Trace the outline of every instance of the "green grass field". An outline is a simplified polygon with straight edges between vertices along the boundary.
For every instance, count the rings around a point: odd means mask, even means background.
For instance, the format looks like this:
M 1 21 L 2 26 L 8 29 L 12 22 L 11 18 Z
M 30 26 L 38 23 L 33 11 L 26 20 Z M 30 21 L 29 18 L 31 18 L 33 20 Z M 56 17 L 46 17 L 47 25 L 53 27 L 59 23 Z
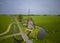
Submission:
M 9 25 L 10 24 L 14 22 L 14 19 L 10 16 L 4 15 L 0 15 L 0 34 L 6 31 Z M 0 39 L 0 43 L 13 43 L 14 42 L 13 37 L 5 39 Z M 13 34 L 13 25 L 12 25 L 8 33 L 2 36 L 5 36 Z M 18 27 L 16 27 L 17 29 L 16 28 L 17 32 L 16 30 L 17 34 L 19 31 Z
M 35 24 L 42 27 L 46 30 L 48 34 L 47 35 L 44 39 L 44 42 L 41 43 L 60 43 L 60 16 L 28 16 L 31 17 L 33 19 Z M 27 19 L 27 15 L 26 17 L 22 16 L 25 17 L 22 19 Z M 36 43 L 37 43 L 37 42 L 36 41 Z
M 60 43 L 60 16 L 29 16 L 30 17 L 32 18 L 35 24 L 35 25 L 43 27 L 46 31 L 48 33 L 44 39 L 45 40 L 36 40 L 36 39 L 32 41 L 35 43 L 41 43 L 39 42 L 44 43 Z M 10 16 L 0 16 L 0 33 L 2 33 L 7 29 L 8 25 L 14 21 Z M 10 38 L 1 40 L 0 38 L 0 43 L 14 43 L 13 40 L 14 42 L 13 37 Z M 28 16 L 27 16 L 23 16 L 23 21 L 26 21 L 28 18 Z M 5 35 L 7 35 L 12 34 L 13 30 L 12 28 L 13 28 L 12 26 L 10 32 Z M 19 31 L 17 28 L 17 33 Z
M 13 23 L 13 19 L 8 16 L 2 16 L 1 14 L 0 19 L 0 34 L 6 31 L 8 27 L 8 26 L 12 21 Z M 0 38 L 0 43 L 7 43 L 12 42 L 12 38 L 7 38 L 9 39 L 3 39 L 1 40 Z
M 36 16 L 32 17 L 35 22 L 35 24 L 41 26 L 46 30 L 48 34 L 45 39 L 46 41 L 47 39 L 47 43 L 51 43 L 49 42 L 56 43 L 60 43 L 60 16 Z
M 7 28 L 10 23 L 13 22 L 12 18 L 11 18 L 8 16 L 2 16 L 1 14 L 0 19 L 0 33 L 4 32 Z

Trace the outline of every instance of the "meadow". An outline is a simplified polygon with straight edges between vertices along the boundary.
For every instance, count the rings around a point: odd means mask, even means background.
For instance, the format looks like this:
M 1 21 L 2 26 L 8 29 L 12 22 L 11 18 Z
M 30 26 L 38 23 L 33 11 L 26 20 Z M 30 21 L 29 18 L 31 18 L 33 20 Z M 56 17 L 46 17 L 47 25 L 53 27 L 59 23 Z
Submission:
M 33 19 L 35 25 L 43 27 L 48 34 L 47 34 L 43 40 L 33 40 L 34 43 L 60 43 L 60 16 L 37 16 L 39 15 L 34 16 L 30 15 L 32 16 L 21 16 L 23 17 L 23 21 L 26 21 L 29 17 Z M 0 34 L 4 32 L 4 30 L 5 32 L 9 24 L 13 22 L 14 20 L 9 16 L 1 16 L 0 14 Z M 14 43 L 14 41 L 13 37 L 5 39 L 1 40 L 0 38 L 0 43 Z M 10 31 L 10 32 L 5 35 L 8 35 L 13 33 L 13 29 L 12 28 L 13 28 L 12 26 Z M 19 31 L 18 28 L 17 31 Z
M 42 42 L 43 43 L 60 43 L 60 16 L 29 16 L 30 17 L 32 18 L 36 26 L 37 25 L 43 27 L 48 34 L 46 36 Z M 23 15 L 24 19 L 27 19 L 29 17 L 27 16 L 24 17 Z M 36 41 L 35 39 L 35 43 L 38 43 Z
M 5 15 L 0 15 L 0 34 L 4 32 L 8 29 L 9 25 L 10 24 L 14 22 L 14 20 L 11 16 Z M 0 43 L 14 43 L 14 41 L 13 37 L 10 38 L 0 39 Z M 9 32 L 4 35 L 0 36 L 1 37 L 13 34 L 13 30 L 14 32 L 13 28 L 14 28 L 13 24 L 12 24 L 10 29 Z M 17 29 L 15 30 L 17 30 L 16 33 L 20 32 L 19 31 L 18 27 L 16 26 Z

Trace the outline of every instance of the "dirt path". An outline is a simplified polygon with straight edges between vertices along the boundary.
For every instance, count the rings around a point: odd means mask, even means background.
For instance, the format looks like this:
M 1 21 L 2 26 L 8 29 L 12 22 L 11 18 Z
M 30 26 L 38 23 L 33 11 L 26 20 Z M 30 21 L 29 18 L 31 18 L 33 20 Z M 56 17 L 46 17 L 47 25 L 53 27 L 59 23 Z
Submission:
M 0 34 L 0 36 L 4 35 L 9 32 L 10 29 L 13 23 L 9 24 L 9 25 L 6 31 Z
M 16 33 L 16 34 L 7 35 L 7 36 L 0 37 L 0 39 L 3 39 L 15 36 L 20 35 L 20 33 Z
M 15 19 L 15 20 L 20 31 L 20 34 L 25 42 L 28 43 L 33 43 L 31 39 L 30 41 L 28 37 L 25 33 L 24 34 L 21 28 L 17 19 Z
M 21 35 L 23 39 L 26 43 L 33 43 L 32 40 L 29 40 L 28 36 L 23 32 L 21 28 L 17 19 L 15 19 L 17 25 L 20 31 L 19 33 L 9 35 L 1 37 L 0 38 L 1 39 L 7 38 L 19 35 Z M 10 28 L 11 27 L 13 23 L 9 24 L 9 25 L 6 31 L 0 34 L 0 36 L 4 35 L 9 32 Z

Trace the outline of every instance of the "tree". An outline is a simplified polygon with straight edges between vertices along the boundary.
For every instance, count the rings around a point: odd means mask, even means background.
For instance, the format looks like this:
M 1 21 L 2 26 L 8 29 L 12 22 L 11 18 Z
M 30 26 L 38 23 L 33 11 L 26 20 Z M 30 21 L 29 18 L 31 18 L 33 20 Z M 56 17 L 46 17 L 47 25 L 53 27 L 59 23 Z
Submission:
M 21 21 L 22 23 L 23 16 L 21 15 L 20 14 L 18 18 L 20 23 Z

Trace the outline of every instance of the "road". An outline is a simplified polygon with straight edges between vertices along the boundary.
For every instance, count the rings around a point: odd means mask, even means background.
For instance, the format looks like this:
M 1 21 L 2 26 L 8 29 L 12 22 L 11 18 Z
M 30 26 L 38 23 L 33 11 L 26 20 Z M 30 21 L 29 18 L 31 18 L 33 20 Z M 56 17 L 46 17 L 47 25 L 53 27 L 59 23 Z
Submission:
M 9 25 L 6 31 L 0 34 L 0 36 L 2 36 L 4 37 L 0 37 L 0 39 L 9 38 L 10 37 L 14 37 L 18 35 L 21 35 L 23 39 L 26 43 L 33 43 L 33 41 L 31 39 L 30 41 L 28 37 L 22 30 L 22 29 L 19 24 L 18 20 L 15 18 L 15 22 L 18 27 L 20 31 L 19 33 L 15 33 L 17 31 L 15 30 L 14 30 L 14 34 L 9 35 L 5 36 L 2 35 L 4 35 L 8 33 L 10 29 L 14 22 L 10 24 Z M 38 35 L 38 39 L 43 39 L 46 35 L 47 33 L 44 29 L 44 28 L 38 26 L 40 31 Z
M 22 29 L 19 24 L 18 20 L 15 18 L 15 21 L 20 31 L 19 33 L 15 33 L 16 31 L 14 28 L 14 32 L 15 30 L 14 34 L 9 35 L 1 37 L 0 37 L 1 39 L 6 38 L 13 37 L 14 36 L 21 35 L 23 39 L 26 43 L 33 43 L 33 41 L 31 39 L 30 41 L 28 37 L 22 30 Z M 38 39 L 43 39 L 47 33 L 43 28 L 38 26 L 40 31 L 40 33 L 38 35 Z M 6 31 L 0 34 L 0 36 L 5 35 L 7 33 L 8 33 L 11 27 L 14 22 L 10 24 L 9 25 Z
M 33 43 L 31 39 L 30 41 L 28 37 L 22 30 L 22 29 L 19 24 L 18 20 L 15 18 L 16 23 L 20 31 L 20 34 L 25 42 L 28 43 Z
M 33 43 L 31 39 L 30 41 L 28 37 L 25 33 L 24 34 L 21 28 L 17 19 L 15 19 L 17 25 L 20 31 L 19 33 L 9 35 L 1 37 L 0 38 L 1 39 L 7 38 L 19 35 L 21 35 L 23 39 L 26 43 Z M 11 27 L 13 23 L 9 24 L 9 25 L 6 31 L 0 34 L 0 36 L 4 35 L 9 32 L 10 28 Z

